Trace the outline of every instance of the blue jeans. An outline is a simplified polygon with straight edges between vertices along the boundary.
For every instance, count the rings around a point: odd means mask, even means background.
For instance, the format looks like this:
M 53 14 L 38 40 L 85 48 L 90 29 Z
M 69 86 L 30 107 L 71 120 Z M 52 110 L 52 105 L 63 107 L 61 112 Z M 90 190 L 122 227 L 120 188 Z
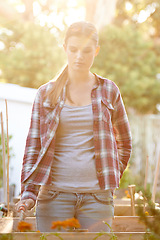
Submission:
M 43 232 L 52 232 L 55 230 L 51 229 L 52 221 L 63 221 L 69 218 L 73 218 L 74 217 L 78 219 L 80 223 L 82 229 L 88 229 L 89 232 L 97 232 L 104 231 L 109 232 L 110 228 L 103 222 L 107 222 L 111 226 L 114 213 L 113 199 L 111 191 L 108 190 L 102 193 L 67 193 L 63 192 L 49 191 L 49 199 L 39 200 L 37 202 L 36 213 L 37 229 Z M 66 231 L 63 228 L 62 231 Z

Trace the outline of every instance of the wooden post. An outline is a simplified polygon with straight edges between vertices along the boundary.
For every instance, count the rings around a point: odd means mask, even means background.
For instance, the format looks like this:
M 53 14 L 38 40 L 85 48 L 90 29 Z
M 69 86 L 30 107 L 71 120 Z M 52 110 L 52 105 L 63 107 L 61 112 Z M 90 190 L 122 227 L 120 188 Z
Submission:
M 148 171 L 148 164 L 149 156 L 147 155 L 146 161 L 145 174 L 144 188 L 145 192 L 147 188 Z M 144 213 L 145 211 L 145 206 L 146 202 L 145 201 L 145 197 L 144 200 Z
M 8 108 L 7 101 L 5 98 L 6 110 L 6 119 L 7 133 L 7 202 L 8 214 L 9 216 L 9 157 L 10 159 L 9 152 L 9 141 L 8 126 Z
M 146 161 L 145 174 L 144 188 L 146 191 L 147 186 L 148 172 L 148 164 L 149 156 L 147 155 Z
M 154 180 L 152 194 L 152 201 L 155 202 L 155 198 L 157 185 L 158 177 L 160 166 L 160 149 L 158 148 L 159 151 L 157 152 L 159 153 L 157 162 L 155 171 L 155 175 Z
M 135 216 L 135 185 L 130 185 L 128 186 L 131 198 L 131 215 L 134 216 Z
M 3 168 L 3 187 L 4 197 L 3 195 L 4 199 L 4 202 L 6 205 L 7 201 L 7 196 L 6 192 L 7 194 L 6 183 L 6 162 L 5 158 L 6 154 L 5 149 L 5 137 L 4 133 L 3 120 L 3 115 L 1 111 L 1 132 L 2 148 L 2 152 Z

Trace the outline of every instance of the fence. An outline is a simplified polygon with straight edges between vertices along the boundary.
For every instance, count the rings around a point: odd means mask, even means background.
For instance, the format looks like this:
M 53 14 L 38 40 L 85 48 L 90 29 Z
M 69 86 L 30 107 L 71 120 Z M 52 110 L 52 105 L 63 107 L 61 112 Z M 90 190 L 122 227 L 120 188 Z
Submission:
M 160 115 L 140 115 L 130 114 L 129 118 L 130 122 L 133 139 L 132 163 L 131 166 L 135 174 L 137 174 L 141 173 L 143 177 L 145 173 L 145 171 L 146 159 L 148 155 L 148 183 L 152 184 L 153 183 L 156 165 L 157 160 L 160 153 Z M 158 186 L 156 187 L 160 188 L 160 177 L 159 175 Z

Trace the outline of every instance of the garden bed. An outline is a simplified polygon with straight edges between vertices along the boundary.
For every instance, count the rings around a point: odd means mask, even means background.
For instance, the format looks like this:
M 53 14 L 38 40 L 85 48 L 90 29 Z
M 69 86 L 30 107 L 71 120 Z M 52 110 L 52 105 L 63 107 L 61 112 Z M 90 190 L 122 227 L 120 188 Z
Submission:
M 144 223 L 141 222 L 138 216 L 115 216 L 113 221 L 112 228 L 114 232 L 145 232 L 145 227 Z M 17 231 L 17 225 L 19 221 L 19 218 L 9 218 L 5 217 L 7 218 L 1 218 L 0 221 L 0 232 L 3 233 L 9 232 L 13 232 Z M 27 222 L 32 224 L 32 227 L 33 231 L 36 231 L 36 221 L 35 217 L 28 217 L 24 220 Z M 148 218 L 152 220 L 152 217 L 148 217 Z
M 82 232 L 72 232 L 50 233 L 28 232 L 16 232 L 17 230 L 17 225 L 19 221 L 19 218 L 1 218 L 0 221 L 0 240 L 31 240 L 29 239 L 36 240 L 55 240 L 59 239 L 64 240 L 94 240 L 98 239 L 103 240 L 142 240 L 144 239 L 145 229 L 146 231 L 145 226 L 140 220 L 138 216 L 115 216 L 112 225 L 113 233 L 107 234 L 109 233 L 100 234 L 102 233 Z M 35 217 L 26 217 L 25 221 L 32 224 L 32 229 L 33 231 L 37 231 L 36 226 L 36 221 Z M 45 238 L 41 238 L 44 233 Z M 152 217 L 147 216 L 151 219 L 152 222 Z
M 116 239 L 116 238 L 113 237 L 117 235 L 117 240 L 143 240 L 144 238 L 144 233 L 126 232 L 115 232 L 114 235 L 112 233 L 108 234 L 107 233 L 100 236 L 100 234 L 98 233 L 87 233 L 73 232 L 70 232 L 66 233 L 57 233 L 57 235 L 56 237 L 56 233 L 44 233 L 44 236 L 46 236 L 46 238 L 42 238 L 41 236 L 42 236 L 42 233 L 18 233 L 4 234 L 6 235 L 0 234 L 0 240 L 6 239 L 11 240 L 40 240 L 40 237 L 41 237 L 41 239 L 54 240 L 60 239 L 63 240 L 92 240 L 96 239 L 103 240 L 109 240 Z

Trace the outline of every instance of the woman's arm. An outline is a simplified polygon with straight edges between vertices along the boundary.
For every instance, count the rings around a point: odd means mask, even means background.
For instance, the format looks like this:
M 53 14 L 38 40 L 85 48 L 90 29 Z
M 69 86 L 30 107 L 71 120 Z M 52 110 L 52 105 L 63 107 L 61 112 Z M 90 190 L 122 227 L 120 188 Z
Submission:
M 112 118 L 113 127 L 115 135 L 117 146 L 119 158 L 120 168 L 120 172 L 121 176 L 119 177 L 122 177 L 124 171 L 128 163 L 131 153 L 132 145 L 132 141 L 130 128 L 128 118 L 123 102 L 120 92 L 119 92 L 116 99 L 114 107 L 115 110 L 112 112 L 114 112 Z
M 31 170 L 35 164 L 37 160 L 41 148 L 40 133 L 40 107 L 41 97 L 39 89 L 38 91 L 33 104 L 31 118 L 30 126 L 27 138 L 26 143 L 23 161 L 21 177 L 21 200 L 28 199 L 32 199 L 35 203 L 38 194 L 39 188 L 39 186 L 29 183 L 29 180 L 27 180 L 28 176 L 29 175 Z

